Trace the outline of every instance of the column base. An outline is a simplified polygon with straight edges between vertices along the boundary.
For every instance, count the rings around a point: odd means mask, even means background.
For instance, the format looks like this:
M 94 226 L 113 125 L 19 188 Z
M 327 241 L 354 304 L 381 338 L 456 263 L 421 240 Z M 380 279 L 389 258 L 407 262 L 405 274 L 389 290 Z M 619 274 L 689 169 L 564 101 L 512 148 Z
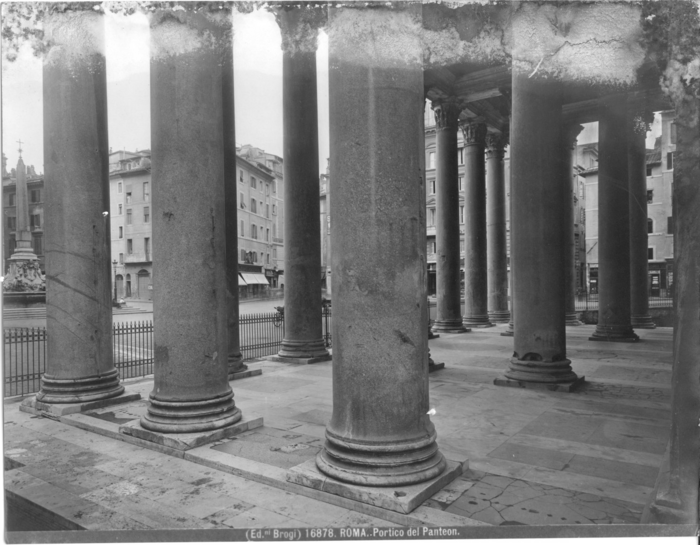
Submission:
M 246 366 L 242 370 L 232 373 L 229 370 L 228 379 L 229 381 L 242 379 L 254 376 L 262 375 L 262 369 L 255 369 L 251 370 Z
M 443 362 L 437 363 L 433 362 L 429 362 L 429 373 L 444 369 L 445 367 L 445 363 Z
M 71 414 L 81 413 L 106 407 L 139 400 L 142 396 L 138 393 L 125 392 L 115 397 L 92 401 L 76 403 L 67 403 L 55 404 L 39 401 L 34 397 L 23 400 L 19 408 L 20 412 L 26 412 L 31 414 L 57 418 L 63 416 Z
M 500 386 L 538 390 L 542 390 L 566 392 L 572 392 L 585 382 L 585 377 L 581 376 L 570 382 L 560 383 L 552 383 L 530 382 L 515 380 L 504 377 L 494 379 L 494 385 Z
M 118 370 L 114 369 L 104 374 L 71 379 L 57 378 L 44 374 L 41 378 L 41 389 L 36 395 L 37 401 L 49 404 L 77 404 L 106 399 L 119 396 L 124 392 L 124 388 L 120 383 Z
M 493 323 L 508 323 L 510 320 L 510 311 L 507 310 L 503 311 L 489 311 L 488 314 L 489 320 Z
M 430 329 L 428 333 L 428 337 L 429 341 L 431 339 L 440 338 L 440 335 L 438 334 L 433 333 L 432 329 L 431 331 Z
M 589 339 L 591 341 L 618 342 L 639 342 L 639 337 L 634 332 L 631 326 L 604 326 L 598 325 L 594 333 Z
M 478 328 L 483 328 L 494 327 L 494 324 L 489 321 L 488 315 L 476 315 L 472 316 L 464 317 L 463 318 L 462 322 L 465 327 Z
M 578 318 L 578 316 L 576 312 L 572 313 L 567 313 L 565 316 L 565 325 L 568 326 L 578 326 L 585 325 Z
M 503 336 L 512 337 L 514 336 L 514 326 L 512 320 L 509 324 L 508 329 L 504 332 L 499 335 Z
M 307 358 L 301 357 L 285 357 L 278 355 L 269 356 L 264 359 L 271 361 L 284 363 L 297 364 L 311 364 L 323 362 L 332 360 L 332 354 L 327 354 L 324 356 Z
M 632 315 L 631 320 L 631 324 L 633 328 L 650 329 L 655 329 L 656 326 L 649 314 L 644 315 Z
M 205 432 L 227 427 L 241 420 L 242 414 L 233 401 L 233 392 L 229 389 L 228 393 L 215 397 L 196 400 L 178 401 L 167 401 L 158 399 L 153 393 L 150 394 L 147 412 L 140 420 L 140 426 L 153 432 L 183 434 Z
M 309 359 L 324 358 L 316 361 L 325 361 L 330 358 L 329 353 L 325 346 L 323 338 L 310 341 L 297 341 L 284 339 L 281 344 L 281 348 L 277 355 L 279 358 L 302 359 Z
M 465 328 L 462 322 L 461 317 L 460 319 L 450 320 L 436 320 L 432 326 L 432 330 L 436 332 L 456 334 L 469 332 L 472 330 Z
M 556 361 L 539 361 L 531 359 L 525 360 L 517 358 L 517 353 L 512 359 L 511 357 L 509 369 L 504 374 L 506 379 L 517 382 L 534 383 L 538 383 L 546 385 L 551 385 L 573 383 L 578 379 L 577 375 L 572 371 L 570 360 L 566 358 Z M 541 357 L 533 353 L 533 357 Z
M 373 487 L 344 482 L 333 478 L 326 475 L 319 470 L 313 459 L 292 468 L 287 475 L 287 481 L 307 487 L 363 503 L 401 513 L 409 513 L 461 475 L 468 467 L 468 460 L 462 463 L 451 461 L 446 461 L 444 470 L 438 475 L 426 481 L 416 484 L 403 486 L 381 487 Z

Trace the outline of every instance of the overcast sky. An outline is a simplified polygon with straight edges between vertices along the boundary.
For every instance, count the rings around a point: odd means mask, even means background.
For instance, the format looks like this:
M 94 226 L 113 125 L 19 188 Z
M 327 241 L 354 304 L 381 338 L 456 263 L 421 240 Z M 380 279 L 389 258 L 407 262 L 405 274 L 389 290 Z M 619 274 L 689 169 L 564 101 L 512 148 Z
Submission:
M 263 8 L 248 14 L 234 13 L 234 43 L 236 138 L 237 144 L 250 144 L 282 157 L 282 57 L 280 32 L 273 15 Z M 145 14 L 119 15 L 106 12 L 106 39 L 110 145 L 114 150 L 123 149 L 131 151 L 150 148 L 149 49 L 148 24 Z M 43 172 L 43 126 L 41 61 L 26 46 L 13 63 L 2 58 L 3 150 L 8 159 L 8 170 L 16 165 L 18 154 L 17 140 L 21 139 L 25 164 L 36 166 L 37 172 Z M 317 57 L 319 113 L 319 172 L 324 172 L 329 151 L 328 126 L 328 43 L 326 34 L 321 32 Z M 588 124 L 579 138 L 579 143 L 597 142 L 597 124 Z M 654 127 L 647 140 L 647 146 L 652 148 L 655 135 L 659 134 L 660 120 L 656 118 Z

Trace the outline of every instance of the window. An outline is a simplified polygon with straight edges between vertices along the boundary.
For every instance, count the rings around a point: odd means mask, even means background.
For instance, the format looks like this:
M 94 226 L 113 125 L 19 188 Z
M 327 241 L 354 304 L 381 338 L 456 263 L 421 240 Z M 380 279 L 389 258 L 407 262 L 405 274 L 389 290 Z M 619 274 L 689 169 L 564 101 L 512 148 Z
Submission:
M 43 239 L 42 235 L 33 235 L 32 240 L 33 240 L 32 244 L 34 251 L 35 254 L 39 255 L 43 254 Z
M 144 238 L 144 247 L 145 257 L 146 261 L 150 261 L 150 238 Z
M 127 225 L 131 225 L 132 223 L 132 211 L 131 209 L 127 209 L 126 212 L 126 223 Z
M 12 231 L 16 230 L 16 217 L 8 216 L 7 221 L 8 231 Z
M 465 249 L 465 241 L 461 240 L 460 243 L 460 253 L 464 253 Z
M 430 190 L 430 194 L 435 194 L 436 190 L 436 181 L 434 180 L 430 180 L 429 182 Z
M 133 239 L 127 239 L 127 254 L 129 255 L 133 254 Z
M 251 226 L 251 238 L 255 239 L 259 238 L 257 236 L 257 225 L 253 224 Z
M 122 193 L 123 189 L 122 188 L 122 182 L 118 182 L 118 193 Z
M 667 153 L 666 162 L 666 168 L 667 170 L 671 170 L 674 168 L 673 164 L 674 154 L 673 152 L 669 152 Z
M 427 253 L 430 254 L 435 254 L 436 250 L 436 242 L 434 241 L 429 241 L 428 244 L 427 249 Z
M 273 203 L 272 210 L 272 214 L 275 215 L 277 214 L 277 206 L 274 204 Z
M 649 190 L 647 190 L 647 203 L 653 203 L 654 193 L 653 189 Z
M 143 185 L 143 198 L 145 202 L 149 202 L 150 200 L 150 191 L 149 182 L 144 182 Z
M 144 223 L 149 223 L 150 221 L 150 207 L 144 207 L 143 211 L 144 217 Z
M 463 191 L 463 176 L 459 176 L 458 178 L 459 184 L 459 190 L 460 192 Z
M 264 205 L 263 201 L 259 201 L 259 208 L 260 212 L 259 212 L 262 216 L 263 211 L 264 207 L 263 209 L 263 203 Z
M 245 262 L 246 258 L 246 251 L 243 249 L 241 249 L 240 252 L 240 261 Z
M 10 206 L 15 206 L 15 200 L 16 194 L 14 193 L 10 193 L 8 196 L 9 207 Z
M 254 189 L 256 189 L 257 184 L 256 179 L 255 177 L 251 176 L 250 186 Z
M 266 204 L 265 207 L 265 215 L 268 219 L 270 216 L 270 208 L 269 204 Z
M 435 209 L 429 209 L 428 224 L 428 226 L 434 226 L 435 224 Z
M 266 264 L 270 265 L 270 256 L 268 252 L 266 255 Z
M 675 122 L 674 122 L 670 124 L 670 144 L 672 145 L 676 145 L 677 141 L 677 127 Z
M 646 176 L 648 177 L 652 176 L 652 166 L 647 165 L 649 166 L 646 167 Z
M 277 248 L 273 248 L 272 250 L 272 254 L 273 258 L 277 258 Z
M 647 221 L 647 230 L 648 234 L 653 234 L 654 232 L 654 222 L 652 218 L 648 218 Z
M 465 208 L 464 206 L 460 206 L 460 224 L 464 224 L 465 222 L 464 212 Z
M 126 195 L 126 204 L 130 204 L 131 202 L 131 197 L 132 193 L 131 192 L 127 192 Z
M 463 148 L 459 148 L 458 152 L 459 162 L 460 165 L 464 164 L 464 148 L 462 147 Z
M 266 195 L 270 195 L 270 188 L 269 183 L 266 183 L 265 186 L 265 193 Z
M 668 217 L 667 218 L 667 233 L 669 234 L 673 234 L 673 218 L 674 217 L 670 216 Z
M 241 192 L 240 191 L 239 198 L 239 205 L 241 209 L 245 209 L 245 204 L 244 200 L 245 198 L 243 193 Z
M 239 170 L 239 183 L 243 183 L 244 182 L 244 178 L 243 171 L 241 170 Z
M 123 226 L 119 226 L 119 239 L 122 239 L 123 237 Z
M 243 220 L 241 220 L 240 223 L 240 230 L 239 235 L 240 237 L 244 237 L 245 235 L 245 224 Z
M 15 251 L 16 247 L 16 239 L 15 235 L 10 235 L 9 240 L 9 253 L 11 254 Z
M 30 228 L 40 228 L 41 226 L 41 221 L 40 214 L 32 214 L 30 217 Z
M 251 198 L 250 204 L 252 213 L 257 213 L 257 201 Z
M 118 206 L 118 214 L 121 215 L 123 214 L 123 206 L 124 205 L 120 204 Z
M 30 202 L 33 203 L 37 203 L 41 202 L 41 193 L 40 189 L 32 189 L 30 193 Z
M 272 227 L 272 235 L 274 239 L 277 235 L 276 230 L 276 224 L 273 224 Z
M 429 155 L 429 164 L 428 168 L 433 169 L 435 168 L 435 152 L 430 152 Z
M 125 254 L 121 253 L 119 255 L 119 263 L 122 264 L 124 263 L 124 255 Z
M 252 252 L 252 262 L 255 263 L 257 262 L 257 252 Z
M 272 193 L 275 194 L 276 194 L 276 182 L 272 182 Z
M 648 260 L 654 260 L 655 247 L 648 247 Z
M 268 227 L 266 230 L 266 236 L 265 240 L 269 242 L 270 238 L 270 230 Z

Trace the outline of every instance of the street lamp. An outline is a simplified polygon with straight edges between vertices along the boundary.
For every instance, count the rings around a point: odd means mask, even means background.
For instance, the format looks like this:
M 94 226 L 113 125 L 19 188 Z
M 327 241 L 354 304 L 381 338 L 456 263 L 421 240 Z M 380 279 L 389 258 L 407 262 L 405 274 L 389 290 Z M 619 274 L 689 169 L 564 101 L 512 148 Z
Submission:
M 111 263 L 113 264 L 114 278 L 114 290 L 113 305 L 117 305 L 117 286 L 116 275 L 117 261 L 116 259 Z

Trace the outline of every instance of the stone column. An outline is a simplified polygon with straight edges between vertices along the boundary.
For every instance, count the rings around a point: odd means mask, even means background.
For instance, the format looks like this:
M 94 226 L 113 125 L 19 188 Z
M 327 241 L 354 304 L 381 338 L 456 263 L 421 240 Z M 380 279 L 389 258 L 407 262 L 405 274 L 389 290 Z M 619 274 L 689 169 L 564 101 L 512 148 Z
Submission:
M 636 342 L 640 339 L 634 332 L 631 325 L 630 300 L 630 220 L 628 161 L 628 136 L 629 130 L 626 97 L 607 98 L 602 104 L 599 131 L 599 294 L 598 324 L 594 333 L 589 339 L 596 341 Z
M 465 293 L 464 297 L 465 305 L 463 320 L 464 325 L 472 327 L 490 327 L 494 325 L 489 321 L 487 307 L 487 260 L 486 218 L 485 155 L 485 141 L 487 130 L 485 123 L 468 122 L 461 125 L 464 137 L 465 191 Z
M 426 283 L 425 208 L 425 186 L 420 157 L 424 152 L 423 141 L 417 129 L 424 110 L 420 5 L 411 7 L 364 9 L 340 8 L 331 12 L 329 35 L 330 51 L 330 121 L 331 177 L 334 181 L 332 208 L 332 268 L 334 277 L 333 328 L 333 415 L 326 429 L 326 445 L 315 461 L 319 470 L 334 479 L 366 486 L 388 487 L 419 483 L 446 474 L 446 462 L 437 445 L 435 429 L 429 415 L 427 326 L 428 316 Z M 383 43 L 402 43 L 400 48 L 381 47 Z
M 508 139 L 507 134 L 499 133 L 491 133 L 487 135 L 486 160 L 486 198 L 487 254 L 488 316 L 492 322 L 504 323 L 510 321 L 510 313 L 508 309 L 508 281 L 506 239 L 506 201 L 503 156 Z
M 584 324 L 578 320 L 575 306 L 576 296 L 575 290 L 576 282 L 575 253 L 576 252 L 574 226 L 575 221 L 574 214 L 574 198 L 576 194 L 573 171 L 574 153 L 578 136 L 583 129 L 583 125 L 575 124 L 565 124 L 563 129 L 562 152 L 562 182 L 565 186 L 564 205 L 564 226 L 565 250 L 565 325 L 570 326 L 579 326 Z
M 45 241 L 47 300 L 47 366 L 36 401 L 45 404 L 85 403 L 117 398 L 124 390 L 113 362 L 112 337 L 108 141 L 106 77 L 104 50 L 104 21 L 102 15 L 87 7 L 63 12 L 53 11 L 44 20 L 46 41 L 51 45 L 44 58 L 43 75 L 45 180 Z
M 227 61 L 231 23 L 229 11 L 209 11 L 205 8 L 199 12 L 161 10 L 151 15 L 151 99 L 153 210 L 153 245 L 164 250 L 156 253 L 154 267 L 158 285 L 168 287 L 154 292 L 154 387 L 149 399 L 148 412 L 141 418 L 141 426 L 148 430 L 166 433 L 202 432 L 224 428 L 239 421 L 243 415 L 234 402 L 228 379 L 228 319 L 226 237 L 225 146 L 224 125 L 230 123 L 230 117 L 224 122 L 224 65 Z M 188 47 L 181 47 L 183 38 Z
M 561 96 L 558 84 L 529 78 L 527 74 L 520 74 L 514 71 L 511 145 L 511 199 L 512 205 L 511 228 L 511 260 L 514 288 L 514 320 L 518 325 L 514 332 L 514 354 L 504 378 L 494 380 L 497 385 L 552 389 L 570 391 L 579 380 L 566 357 L 566 339 L 564 321 L 564 267 L 563 206 L 565 187 L 561 182 Z
M 324 345 L 322 330 L 321 283 L 321 236 L 319 218 L 320 211 L 319 194 L 316 64 L 317 32 L 325 17 L 323 8 L 280 8 L 276 15 L 282 34 L 283 66 L 284 193 L 285 220 L 285 336 L 276 360 L 294 363 L 312 363 L 331 359 Z
M 630 133 L 628 159 L 629 181 L 630 233 L 630 287 L 631 309 L 631 325 L 636 328 L 652 329 L 656 327 L 649 313 L 648 266 L 647 187 L 645 138 L 653 119 L 653 112 L 644 112 L 634 117 Z
M 433 102 L 432 107 L 435 113 L 436 127 L 436 207 L 437 211 L 436 226 L 436 249 L 437 253 L 436 288 L 436 319 L 432 328 L 437 332 L 454 333 L 463 333 L 469 331 L 462 324 L 460 289 L 460 246 L 459 213 L 458 158 L 457 133 L 460 109 L 454 99 Z

